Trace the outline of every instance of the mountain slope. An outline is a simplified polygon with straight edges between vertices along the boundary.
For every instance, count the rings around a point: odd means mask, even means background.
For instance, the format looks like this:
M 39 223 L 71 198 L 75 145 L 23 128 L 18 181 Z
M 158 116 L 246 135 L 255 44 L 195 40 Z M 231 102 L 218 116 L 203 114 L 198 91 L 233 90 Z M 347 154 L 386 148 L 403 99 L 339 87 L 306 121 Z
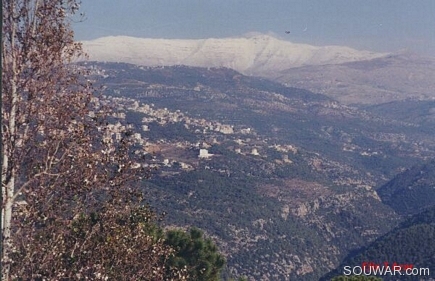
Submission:
M 371 59 L 384 56 L 383 54 L 357 50 L 342 46 L 331 46 L 319 47 L 303 44 L 297 44 L 275 38 L 268 35 L 258 34 L 244 37 L 215 39 L 215 38 L 195 40 L 169 39 L 150 39 L 121 36 L 100 38 L 95 40 L 82 42 L 84 49 L 90 56 L 90 60 L 114 62 L 124 62 L 147 66 L 163 66 L 182 65 L 204 67 L 224 67 L 231 68 L 245 74 L 261 75 L 286 69 L 306 65 L 318 65 L 333 64 Z
M 434 277 L 435 267 L 435 208 L 433 207 L 425 211 L 415 215 L 409 218 L 393 230 L 378 239 L 366 247 L 359 250 L 345 258 L 338 268 L 325 276 L 321 280 L 329 280 L 334 276 L 342 274 L 344 266 L 361 266 L 364 262 L 369 263 L 371 262 L 382 266 L 386 261 L 391 267 L 395 263 L 402 265 L 411 265 L 415 268 L 429 268 L 430 276 L 400 276 L 400 280 L 427 280 Z M 383 276 L 383 280 L 398 280 L 396 275 L 393 277 Z
M 417 165 L 401 173 L 384 185 L 377 189 L 378 194 L 384 203 L 390 206 L 398 213 L 402 215 L 411 215 L 419 212 L 427 208 L 435 205 L 435 159 L 426 163 Z
M 91 60 L 113 62 L 123 62 L 146 66 L 167 66 L 182 65 L 200 67 L 224 67 L 233 69 L 246 75 L 253 75 L 267 78 L 292 87 L 296 87 L 327 95 L 344 104 L 380 104 L 393 101 L 413 99 L 430 100 L 435 98 L 435 62 L 433 58 L 421 57 L 408 52 L 400 52 L 392 54 L 361 51 L 342 46 L 313 46 L 305 44 L 296 44 L 263 34 L 252 34 L 243 37 L 231 38 L 216 38 L 192 40 L 172 39 L 150 39 L 121 36 L 100 38 L 95 40 L 83 42 L 83 46 L 90 56 Z
M 104 86 L 107 99 L 121 111 L 117 116 L 139 130 L 135 137 L 140 140 L 135 152 L 144 156 L 144 165 L 157 169 L 151 179 L 143 182 L 151 205 L 168 213 L 164 222 L 169 226 L 198 226 L 217 241 L 226 255 L 231 271 L 255 280 L 314 280 L 338 265 L 340 260 L 351 250 L 365 245 L 391 229 L 400 218 L 389 206 L 383 204 L 372 187 L 383 183 L 403 169 L 435 155 L 434 131 L 420 132 L 419 128 L 340 104 L 328 97 L 255 77 L 245 76 L 233 70 L 224 68 L 164 67 L 147 67 L 118 63 L 91 63 L 86 64 L 94 75 L 95 84 Z
M 411 99 L 430 100 L 435 98 L 435 60 L 431 58 L 420 57 L 410 53 L 403 52 L 386 56 L 363 61 L 348 62 L 339 64 L 315 66 L 315 65 L 292 68 L 284 70 L 279 73 L 271 73 L 267 77 L 274 80 L 294 87 L 298 87 L 325 94 L 345 104 L 379 104 L 393 101 Z
M 363 109 L 378 115 L 381 115 L 394 120 L 405 122 L 408 124 L 413 124 L 416 126 L 420 127 L 422 131 L 424 130 L 431 131 L 435 126 L 435 100 L 411 100 L 407 100 L 399 101 L 394 101 L 377 105 L 361 106 Z

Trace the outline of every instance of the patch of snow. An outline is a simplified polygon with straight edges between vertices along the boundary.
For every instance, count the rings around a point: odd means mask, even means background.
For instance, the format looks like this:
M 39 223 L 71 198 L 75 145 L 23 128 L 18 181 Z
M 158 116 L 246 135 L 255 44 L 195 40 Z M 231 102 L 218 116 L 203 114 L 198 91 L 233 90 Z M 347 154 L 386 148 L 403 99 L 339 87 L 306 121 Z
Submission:
M 245 74 L 259 74 L 271 71 L 276 71 L 308 65 L 322 65 L 367 60 L 385 56 L 389 54 L 357 50 L 343 46 L 324 46 L 320 47 L 304 44 L 298 44 L 276 38 L 269 35 L 255 33 L 244 37 L 231 38 L 185 39 L 151 39 L 122 36 L 115 36 L 105 37 L 89 41 L 83 41 L 83 48 L 88 54 L 91 60 L 113 62 L 122 62 L 148 66 L 162 66 L 181 65 L 205 67 L 224 67 L 231 68 Z

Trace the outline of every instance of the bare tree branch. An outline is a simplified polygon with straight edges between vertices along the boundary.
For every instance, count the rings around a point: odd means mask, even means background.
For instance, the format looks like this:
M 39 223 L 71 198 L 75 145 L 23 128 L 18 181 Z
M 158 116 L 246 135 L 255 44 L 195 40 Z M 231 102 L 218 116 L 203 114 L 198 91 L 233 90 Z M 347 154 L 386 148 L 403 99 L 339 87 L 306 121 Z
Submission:
M 172 249 L 147 231 L 147 225 L 155 219 L 155 215 L 147 208 L 142 206 L 144 200 L 142 192 L 134 182 L 148 174 L 147 170 L 133 168 L 137 162 L 129 151 L 133 140 L 123 130 L 115 132 L 105 121 L 110 112 L 95 97 L 92 88 L 83 75 L 88 71 L 70 63 L 84 55 L 79 44 L 75 42 L 69 22 L 80 6 L 77 0 L 2 0 L 3 13 L 2 38 L 2 171 L 2 222 L 3 246 L 1 254 L 3 280 L 20 279 L 73 280 L 164 280 L 169 274 L 164 262 L 174 253 Z M 169 270 L 176 280 L 185 280 L 186 275 L 181 271 Z M 123 137 L 119 142 L 113 136 L 119 132 Z M 88 116 L 91 110 L 99 117 L 93 119 Z

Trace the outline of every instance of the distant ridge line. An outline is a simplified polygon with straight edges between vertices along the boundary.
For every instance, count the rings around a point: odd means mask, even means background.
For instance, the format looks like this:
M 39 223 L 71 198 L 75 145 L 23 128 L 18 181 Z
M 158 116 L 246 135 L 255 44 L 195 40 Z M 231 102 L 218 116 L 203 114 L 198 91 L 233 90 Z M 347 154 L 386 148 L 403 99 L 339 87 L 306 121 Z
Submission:
M 205 67 L 224 67 L 231 68 L 245 74 L 262 75 L 283 70 L 302 66 L 336 64 L 374 59 L 389 55 L 388 53 L 379 53 L 357 50 L 344 46 L 325 46 L 319 47 L 306 44 L 299 44 L 279 39 L 270 35 L 256 33 L 242 37 L 198 39 L 161 39 L 139 38 L 124 36 L 110 36 L 88 41 L 82 41 L 84 50 L 89 54 L 90 60 L 114 62 L 123 62 L 146 66 L 162 66 L 181 65 Z

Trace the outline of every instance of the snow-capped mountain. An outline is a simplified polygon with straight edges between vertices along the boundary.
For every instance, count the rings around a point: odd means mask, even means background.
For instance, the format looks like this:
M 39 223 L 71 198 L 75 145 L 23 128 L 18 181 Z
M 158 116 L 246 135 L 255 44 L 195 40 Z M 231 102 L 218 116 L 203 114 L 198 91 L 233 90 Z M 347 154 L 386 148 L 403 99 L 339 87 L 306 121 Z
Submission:
M 304 44 L 296 44 L 267 35 L 261 34 L 235 38 L 217 38 L 191 40 L 173 39 L 150 39 L 121 36 L 105 37 L 90 41 L 82 41 L 84 49 L 88 54 L 91 60 L 114 62 L 123 62 L 149 66 L 160 66 L 181 65 L 207 67 L 226 67 L 234 69 L 245 74 L 254 74 L 259 75 L 291 68 L 310 65 L 322 65 L 365 60 L 385 56 L 385 53 L 377 53 L 356 50 L 348 47 L 340 46 L 325 46 L 321 47 Z

